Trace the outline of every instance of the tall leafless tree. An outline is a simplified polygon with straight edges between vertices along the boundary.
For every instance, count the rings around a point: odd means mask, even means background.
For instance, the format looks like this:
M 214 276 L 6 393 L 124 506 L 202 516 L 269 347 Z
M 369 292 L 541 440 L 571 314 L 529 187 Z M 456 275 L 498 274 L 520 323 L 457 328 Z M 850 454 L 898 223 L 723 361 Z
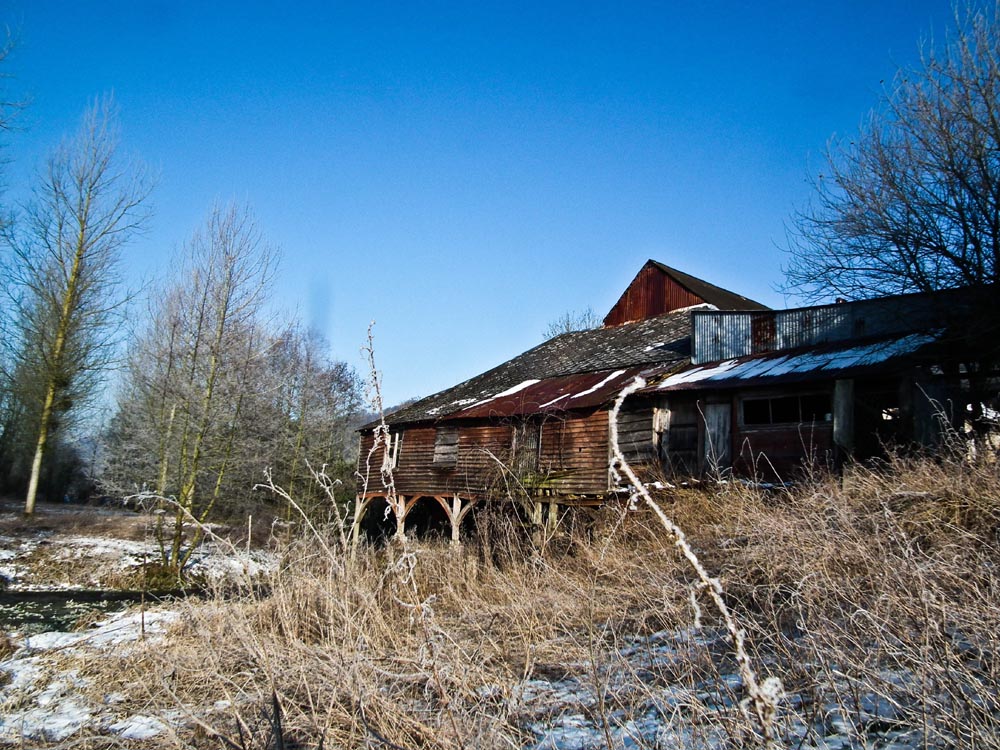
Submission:
M 41 469 L 53 430 L 91 393 L 113 353 L 116 317 L 125 301 L 120 284 L 119 264 L 121 247 L 143 227 L 149 215 L 147 201 L 152 184 L 140 163 L 124 161 L 119 152 L 119 134 L 114 104 L 108 97 L 88 108 L 77 134 L 63 143 L 50 158 L 32 200 L 15 223 L 5 228 L 4 238 L 13 258 L 11 271 L 16 292 L 14 321 L 19 339 L 15 370 L 30 371 L 34 380 L 34 447 L 24 513 L 34 512 Z
M 1000 277 L 1000 4 L 984 10 L 970 7 L 956 12 L 955 25 L 942 49 L 926 43 L 920 68 L 900 71 L 855 138 L 833 141 L 828 150 L 828 171 L 815 180 L 815 202 L 796 217 L 790 236 L 790 260 L 786 269 L 788 290 L 813 301 L 841 296 L 852 299 L 896 293 L 994 285 Z
M 185 522 L 193 518 L 202 522 L 217 510 L 230 517 L 250 509 L 250 492 L 266 470 L 295 496 L 298 506 L 308 507 L 316 490 L 308 468 L 343 463 L 349 432 L 359 399 L 356 378 L 348 366 L 328 358 L 323 342 L 293 326 L 278 326 L 265 312 L 275 265 L 275 251 L 264 239 L 251 212 L 244 207 L 215 208 L 204 227 L 187 245 L 188 260 L 179 274 L 155 293 L 146 325 L 133 342 L 109 441 L 109 465 L 105 483 L 120 489 L 146 490 L 155 497 L 172 499 L 172 524 L 162 530 L 164 564 L 179 572 L 200 539 L 185 537 Z

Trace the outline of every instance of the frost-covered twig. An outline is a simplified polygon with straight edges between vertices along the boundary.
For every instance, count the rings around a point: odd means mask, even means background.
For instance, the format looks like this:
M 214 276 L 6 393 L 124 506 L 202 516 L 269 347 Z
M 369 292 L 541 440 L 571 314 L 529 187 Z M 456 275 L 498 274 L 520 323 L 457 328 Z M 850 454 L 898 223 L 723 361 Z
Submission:
M 618 415 L 626 398 L 646 386 L 646 381 L 638 376 L 620 392 L 609 415 L 610 440 L 613 453 L 612 470 L 624 474 L 634 489 L 633 498 L 641 499 L 652 509 L 678 549 L 694 570 L 702 587 L 706 590 L 719 612 L 733 642 L 736 658 L 747 696 L 740 704 L 744 711 L 752 710 L 765 741 L 771 743 L 774 739 L 774 721 L 778 700 L 782 693 L 782 682 L 776 677 L 769 677 L 759 683 L 745 646 L 745 631 L 739 626 L 724 600 L 722 585 L 718 578 L 710 576 L 689 544 L 682 529 L 673 522 L 654 499 L 626 460 L 620 448 L 618 437 Z
M 362 351 L 368 361 L 369 371 L 369 379 L 366 388 L 371 404 L 378 415 L 378 423 L 373 431 L 373 443 L 366 457 L 366 466 L 364 475 L 360 477 L 363 484 L 364 494 L 367 494 L 372 459 L 380 447 L 383 449 L 383 459 L 380 469 L 382 484 L 386 491 L 387 511 L 391 510 L 396 516 L 396 530 L 395 537 L 398 542 L 404 535 L 405 501 L 398 495 L 394 480 L 393 467 L 389 459 L 390 453 L 393 449 L 391 432 L 385 418 L 384 403 L 381 392 L 381 376 L 375 363 L 373 332 L 374 320 L 369 325 L 367 333 L 367 342 Z

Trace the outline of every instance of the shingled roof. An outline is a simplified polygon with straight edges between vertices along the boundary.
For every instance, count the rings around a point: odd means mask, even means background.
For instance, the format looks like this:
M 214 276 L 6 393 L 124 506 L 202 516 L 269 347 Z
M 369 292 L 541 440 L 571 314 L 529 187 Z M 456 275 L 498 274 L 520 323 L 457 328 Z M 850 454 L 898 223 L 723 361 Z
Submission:
M 653 367 L 672 370 L 688 363 L 690 354 L 691 309 L 684 309 L 614 327 L 566 333 L 549 340 L 485 373 L 408 405 L 387 416 L 386 421 L 393 425 L 450 419 L 531 413 L 539 411 L 589 407 L 604 403 L 635 374 Z
M 678 283 L 710 304 L 722 310 L 769 310 L 767 306 L 736 293 L 717 286 L 651 259 L 647 262 L 671 277 Z

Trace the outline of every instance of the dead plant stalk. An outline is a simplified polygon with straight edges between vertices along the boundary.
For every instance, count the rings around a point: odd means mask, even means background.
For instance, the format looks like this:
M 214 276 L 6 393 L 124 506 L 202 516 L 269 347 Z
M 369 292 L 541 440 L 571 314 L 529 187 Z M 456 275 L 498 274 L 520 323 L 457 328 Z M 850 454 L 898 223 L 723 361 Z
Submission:
M 723 598 L 723 589 L 719 579 L 709 574 L 688 542 L 682 529 L 671 520 L 655 500 L 626 460 L 619 445 L 617 421 L 620 410 L 626 398 L 645 387 L 648 383 L 638 376 L 620 392 L 609 415 L 609 431 L 613 455 L 612 470 L 624 474 L 633 488 L 632 499 L 639 498 L 652 509 L 677 548 L 695 571 L 700 583 L 699 587 L 706 590 L 718 610 L 733 643 L 736 659 L 747 696 L 741 703 L 743 710 L 751 709 L 766 743 L 773 744 L 775 735 L 774 724 L 778 700 L 783 692 L 780 679 L 772 676 L 759 683 L 745 646 L 745 631 L 738 625 Z

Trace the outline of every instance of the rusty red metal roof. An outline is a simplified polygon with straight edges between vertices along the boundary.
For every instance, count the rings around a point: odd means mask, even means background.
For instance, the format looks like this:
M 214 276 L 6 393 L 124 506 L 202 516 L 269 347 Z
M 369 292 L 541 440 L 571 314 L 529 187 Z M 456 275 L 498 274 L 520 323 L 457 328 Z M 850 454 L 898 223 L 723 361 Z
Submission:
M 441 420 L 506 417 L 548 412 L 593 408 L 612 400 L 635 377 L 648 368 L 634 367 L 616 370 L 586 373 L 526 381 L 494 396 L 448 414 Z

